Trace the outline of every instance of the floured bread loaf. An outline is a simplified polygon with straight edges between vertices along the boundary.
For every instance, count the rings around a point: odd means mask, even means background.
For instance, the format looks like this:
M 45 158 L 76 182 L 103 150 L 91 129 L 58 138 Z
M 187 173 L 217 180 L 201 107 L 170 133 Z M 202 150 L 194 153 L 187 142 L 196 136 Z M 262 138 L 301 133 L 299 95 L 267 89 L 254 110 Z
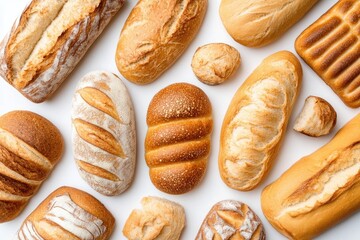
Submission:
M 113 74 L 106 72 L 96 71 L 86 74 L 80 81 L 73 99 L 72 120 L 74 157 L 81 177 L 93 188 L 97 191 L 105 195 L 118 195 L 127 189 L 130 185 L 133 179 L 135 169 L 136 157 L 136 142 L 135 119 L 132 102 L 129 94 L 125 86 L 120 79 Z
M 69 187 L 61 187 L 52 193 L 26 218 L 16 236 L 14 240 L 53 240 L 57 239 L 76 240 L 104 240 L 109 239 L 115 224 L 115 220 L 111 213 L 107 210 L 103 204 L 89 194 L 77 189 Z
M 292 53 L 285 51 L 281 51 L 266 58 L 255 70 L 242 85 L 235 94 L 229 106 L 223 122 L 220 139 L 219 166 L 221 176 L 224 182 L 230 187 L 239 190 L 247 191 L 256 187 L 264 178 L 271 167 L 276 157 L 287 128 L 288 121 L 294 104 L 297 98 L 301 84 L 302 76 L 302 69 L 298 60 Z
M 213 206 L 204 220 L 202 224 L 195 240 L 240 240 L 244 239 L 249 240 L 265 240 L 266 237 L 262 222 L 258 217 L 246 204 L 232 200 L 224 200 Z
M 345 125 L 335 136 L 331 141 L 313 153 L 301 159 L 291 167 L 278 179 L 264 189 L 261 198 L 262 207 L 264 214 L 273 226 L 280 232 L 291 239 L 312 239 L 351 214 L 360 210 L 360 113 Z

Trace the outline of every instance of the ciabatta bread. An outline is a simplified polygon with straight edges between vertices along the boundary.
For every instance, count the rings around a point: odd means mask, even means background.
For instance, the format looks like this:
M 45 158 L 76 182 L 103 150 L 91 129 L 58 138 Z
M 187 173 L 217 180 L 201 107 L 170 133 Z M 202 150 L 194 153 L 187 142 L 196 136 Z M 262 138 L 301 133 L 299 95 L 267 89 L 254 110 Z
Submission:
M 265 216 L 276 229 L 289 238 L 301 240 L 312 239 L 356 211 L 360 210 L 360 113 L 345 125 L 335 136 L 331 141 L 313 153 L 301 159 L 291 167 L 276 181 L 265 188 L 262 194 L 261 199 L 262 208 Z
M 20 17 L 15 23 L 11 31 L 2 42 L 0 46 L 0 75 L 18 90 L 27 98 L 34 102 L 43 102 L 51 95 L 68 76 L 111 19 L 124 3 L 125 0 L 33 0 L 26 8 Z
M 235 94 L 230 104 L 224 119 L 221 131 L 219 159 L 219 168 L 222 179 L 229 187 L 239 190 L 245 191 L 253 189 L 262 181 L 271 167 L 277 155 L 287 128 L 288 121 L 294 104 L 297 98 L 301 84 L 302 76 L 302 69 L 298 60 L 292 53 L 285 51 L 281 51 L 266 58 L 254 71 L 241 86 Z
M 131 12 L 125 24 L 121 33 L 116 52 L 116 61 L 117 67 L 122 75 L 131 82 L 138 84 L 147 84 L 153 82 L 179 58 L 193 39 L 201 26 L 207 7 L 207 0 L 139 0 L 137 4 Z
M 341 99 L 347 106 L 355 108 L 360 107 L 360 60 L 359 56 L 360 50 L 360 19 L 359 15 L 360 7 L 360 2 L 357 0 L 340 0 L 327 12 L 323 15 L 314 23 L 305 30 L 296 40 L 295 47 L 297 52 L 303 59 L 332 89 Z
M 142 209 L 137 209 L 133 210 L 127 220 L 123 229 L 123 233 L 128 240 L 138 240 L 142 239 L 151 240 L 179 240 L 186 221 L 185 212 L 182 206 L 174 202 L 164 199 L 156 197 L 144 197 L 141 201 Z
M 133 179 L 135 169 L 136 157 L 136 142 L 135 119 L 132 101 L 128 92 L 125 86 L 120 79 L 113 74 L 106 72 L 97 71 L 86 74 L 80 81 L 73 99 L 72 120 L 72 124 L 74 157 L 81 177 L 93 188 L 97 191 L 105 195 L 118 195 L 127 189 L 130 185 Z
M 224 26 L 233 39 L 241 44 L 250 47 L 260 47 L 271 43 L 277 39 L 304 16 L 318 0 L 278 0 L 274 1 L 264 0 L 253 0 L 249 1 L 241 0 L 222 0 L 220 6 L 220 16 Z
M 16 235 L 15 240 L 53 240 L 57 239 L 76 240 L 94 239 L 99 240 L 104 240 L 109 239 L 115 224 L 115 220 L 111 213 L 106 209 L 104 205 L 92 196 L 80 190 L 69 187 L 61 187 L 52 193 L 27 217 Z
M 12 220 L 19 215 L 30 199 L 37 191 L 42 183 L 49 175 L 62 156 L 64 145 L 62 137 L 60 132 L 51 122 L 37 114 L 27 111 L 14 111 L 0 116 L 0 223 Z
M 202 179 L 205 174 L 208 159 L 210 152 L 210 144 L 212 128 L 213 124 L 211 103 L 206 94 L 199 88 L 187 83 L 177 83 L 169 86 L 158 92 L 153 98 L 148 108 L 147 117 L 148 130 L 145 141 L 145 158 L 150 170 L 150 177 L 153 183 L 159 190 L 172 194 L 181 194 L 189 191 L 195 187 Z

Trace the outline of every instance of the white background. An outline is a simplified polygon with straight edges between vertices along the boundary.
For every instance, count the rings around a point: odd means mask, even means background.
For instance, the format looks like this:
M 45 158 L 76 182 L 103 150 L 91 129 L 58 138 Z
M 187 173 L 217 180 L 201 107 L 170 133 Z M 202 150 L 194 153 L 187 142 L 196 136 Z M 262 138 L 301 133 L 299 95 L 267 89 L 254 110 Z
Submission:
M 72 97 L 77 83 L 83 75 L 94 70 L 106 70 L 119 74 L 114 61 L 115 50 L 120 31 L 129 13 L 137 1 L 132 0 L 127 2 L 91 48 L 73 72 L 57 91 L 51 99 L 41 104 L 35 104 L 26 99 L 5 81 L 0 80 L 0 115 L 13 110 L 25 109 L 38 113 L 52 121 L 60 130 L 65 140 L 65 152 L 60 162 L 25 209 L 15 220 L 0 224 L 0 240 L 11 239 L 18 229 L 23 221 L 49 193 L 61 186 L 65 185 L 74 187 L 84 190 L 99 199 L 112 213 L 116 219 L 116 227 L 111 239 L 125 239 L 121 232 L 127 218 L 133 209 L 139 207 L 140 198 L 149 195 L 164 197 L 177 202 L 184 206 L 187 218 L 186 225 L 181 238 L 185 240 L 194 239 L 201 224 L 208 211 L 216 202 L 226 199 L 238 200 L 248 204 L 259 216 L 264 224 L 268 239 L 286 239 L 272 228 L 262 213 L 260 205 L 260 194 L 263 188 L 275 180 L 298 159 L 312 152 L 330 140 L 338 129 L 359 112 L 344 105 L 341 101 L 323 81 L 302 61 L 304 72 L 303 83 L 300 95 L 295 105 L 284 142 L 277 160 L 265 181 L 253 191 L 247 192 L 241 192 L 228 188 L 220 178 L 217 165 L 219 134 L 223 118 L 232 96 L 245 79 L 264 58 L 277 51 L 286 49 L 295 53 L 293 45 L 297 36 L 336 2 L 335 0 L 321 0 L 308 14 L 277 41 L 269 46 L 258 49 L 247 48 L 235 42 L 227 33 L 222 25 L 218 12 L 220 0 L 209 0 L 208 10 L 200 32 L 181 58 L 164 74 L 155 82 L 145 86 L 137 86 L 123 79 L 132 97 L 136 113 L 137 141 L 137 167 L 133 184 L 125 193 L 115 197 L 107 197 L 98 193 L 91 188 L 82 180 L 77 172 L 72 154 L 70 112 Z M 144 140 L 147 129 L 145 118 L 148 105 L 152 97 L 161 89 L 175 82 L 189 82 L 199 87 L 205 91 L 211 100 L 213 108 L 214 126 L 212 137 L 212 148 L 206 175 L 200 185 L 190 192 L 179 196 L 168 195 L 157 190 L 152 184 L 149 178 L 148 171 L 144 158 Z M 211 42 L 224 42 L 236 47 L 241 53 L 242 63 L 240 68 L 230 81 L 218 86 L 207 86 L 198 81 L 192 72 L 190 65 L 193 54 L 198 47 Z M 328 136 L 317 138 L 312 138 L 295 132 L 292 128 L 296 117 L 300 111 L 305 99 L 308 95 L 316 95 L 324 98 L 332 104 L 338 113 L 338 121 L 334 131 Z M 360 239 L 360 214 L 356 214 L 317 238 L 322 240 L 341 239 Z M 17 17 L 29 0 L 0 0 L 0 40 L 4 37 Z

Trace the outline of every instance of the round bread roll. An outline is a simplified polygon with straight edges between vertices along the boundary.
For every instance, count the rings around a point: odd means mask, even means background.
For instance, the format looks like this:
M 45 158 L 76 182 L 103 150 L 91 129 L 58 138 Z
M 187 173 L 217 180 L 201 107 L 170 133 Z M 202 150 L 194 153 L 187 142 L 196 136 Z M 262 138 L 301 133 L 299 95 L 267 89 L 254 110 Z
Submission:
M 211 43 L 198 48 L 193 57 L 191 66 L 194 73 L 200 81 L 206 84 L 211 85 L 217 85 L 222 83 L 229 79 L 234 72 L 239 68 L 241 61 L 240 53 L 233 47 L 223 43 Z

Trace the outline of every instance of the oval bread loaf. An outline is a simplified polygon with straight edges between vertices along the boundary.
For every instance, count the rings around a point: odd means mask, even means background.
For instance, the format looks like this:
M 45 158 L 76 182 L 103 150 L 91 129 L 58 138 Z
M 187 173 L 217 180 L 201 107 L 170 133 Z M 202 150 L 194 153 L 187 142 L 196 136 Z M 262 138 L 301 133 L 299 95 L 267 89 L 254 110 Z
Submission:
M 220 6 L 220 16 L 224 26 L 233 39 L 241 44 L 250 47 L 260 47 L 269 44 L 277 39 L 289 29 L 293 25 L 301 19 L 312 7 L 318 0 L 279 0 L 275 1 L 261 0 L 253 0 L 249 1 L 241 0 L 222 0 Z
M 51 122 L 39 115 L 28 111 L 13 111 L 0 116 L 0 223 L 12 220 L 19 215 L 30 199 L 37 191 L 42 183 L 48 176 L 60 159 L 62 155 L 64 146 L 63 140 L 60 132 Z
M 56 239 L 77 240 L 105 240 L 110 238 L 115 224 L 115 220 L 111 213 L 106 209 L 104 205 L 92 196 L 80 190 L 69 187 L 61 187 L 53 192 L 26 218 L 14 239 L 17 240 L 52 240 Z
M 211 104 L 206 94 L 199 88 L 187 83 L 177 83 L 164 88 L 155 95 L 150 103 L 147 114 L 147 121 L 148 129 L 145 141 L 145 158 L 150 170 L 150 177 L 154 185 L 161 191 L 172 194 L 181 194 L 189 191 L 195 187 L 202 179 L 206 170 L 207 162 L 210 151 L 210 144 L 213 121 Z
M 74 157 L 81 177 L 93 188 L 97 191 L 105 195 L 118 195 L 128 188 L 132 182 L 135 169 L 136 155 L 136 139 L 134 110 L 130 96 L 125 86 L 120 79 L 113 74 L 107 72 L 95 71 L 84 76 L 80 81 L 73 99 L 72 121 L 73 133 Z
M 264 189 L 261 198 L 261 202 L 263 213 L 269 221 L 278 231 L 286 236 L 290 239 L 312 239 L 355 212 L 359 211 L 360 206 L 360 115 L 359 114 L 348 122 L 335 136 L 331 141 L 313 153 L 301 159 L 291 167 L 278 179 Z
M 236 92 L 229 106 L 223 122 L 220 139 L 219 166 L 221 176 L 224 182 L 230 187 L 239 190 L 245 191 L 250 190 L 256 187 L 266 175 L 278 153 L 281 143 L 286 131 L 289 118 L 295 101 L 298 95 L 302 78 L 302 69 L 298 60 L 292 53 L 285 51 L 281 51 L 266 58 L 253 72 Z
M 207 7 L 207 0 L 140 0 L 131 12 L 125 24 L 121 33 L 116 52 L 116 64 L 121 74 L 128 80 L 137 84 L 147 84 L 154 81 L 178 59 L 193 39 L 201 26 Z

